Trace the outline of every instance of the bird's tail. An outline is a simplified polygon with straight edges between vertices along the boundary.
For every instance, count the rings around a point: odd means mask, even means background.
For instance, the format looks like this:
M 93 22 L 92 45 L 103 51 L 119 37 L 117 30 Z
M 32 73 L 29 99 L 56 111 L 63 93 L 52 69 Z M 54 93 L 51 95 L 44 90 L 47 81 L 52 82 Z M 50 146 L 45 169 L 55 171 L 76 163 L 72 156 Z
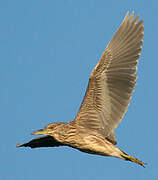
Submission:
M 145 167 L 146 163 L 143 162 L 134 157 L 130 156 L 124 152 L 122 151 L 121 155 L 124 160 L 131 161 L 136 163 L 144 167 Z

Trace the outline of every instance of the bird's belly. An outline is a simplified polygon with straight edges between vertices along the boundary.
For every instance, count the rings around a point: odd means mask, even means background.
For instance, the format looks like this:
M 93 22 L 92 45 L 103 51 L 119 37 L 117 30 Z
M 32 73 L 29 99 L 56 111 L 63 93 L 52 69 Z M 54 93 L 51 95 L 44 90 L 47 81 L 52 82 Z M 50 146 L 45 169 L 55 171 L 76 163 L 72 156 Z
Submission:
M 86 136 L 82 138 L 82 141 L 78 141 L 77 143 L 77 140 L 73 147 L 79 149 L 80 151 L 92 154 L 96 154 L 106 156 L 115 156 L 114 152 L 116 152 L 117 147 L 116 147 L 111 143 L 105 139 L 92 135 L 88 135 L 90 136 Z

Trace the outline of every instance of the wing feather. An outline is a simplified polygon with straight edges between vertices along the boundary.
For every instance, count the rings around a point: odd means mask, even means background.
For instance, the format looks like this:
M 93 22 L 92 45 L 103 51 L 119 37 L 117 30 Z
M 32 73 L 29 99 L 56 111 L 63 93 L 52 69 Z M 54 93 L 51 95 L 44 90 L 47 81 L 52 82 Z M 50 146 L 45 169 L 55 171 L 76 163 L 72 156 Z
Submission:
M 138 22 L 139 16 L 134 17 L 134 11 L 129 17 L 129 12 L 128 12 L 119 28 L 107 46 L 100 60 L 93 70 L 90 76 L 89 81 L 88 87 L 84 98 L 78 113 L 75 119 L 76 122 L 79 127 L 87 129 L 91 131 L 96 131 L 101 134 L 107 139 L 114 144 L 116 144 L 116 139 L 114 134 L 114 130 L 118 125 L 122 119 L 124 115 L 127 110 L 136 82 L 137 75 L 136 75 L 138 59 L 139 59 L 142 48 L 143 39 L 144 33 L 143 20 Z
M 32 140 L 28 142 L 23 144 L 18 144 L 17 142 L 17 147 L 28 147 L 32 148 L 47 147 L 56 147 L 64 145 L 54 139 L 52 136 L 43 136 L 41 137 L 40 137 L 33 139 Z

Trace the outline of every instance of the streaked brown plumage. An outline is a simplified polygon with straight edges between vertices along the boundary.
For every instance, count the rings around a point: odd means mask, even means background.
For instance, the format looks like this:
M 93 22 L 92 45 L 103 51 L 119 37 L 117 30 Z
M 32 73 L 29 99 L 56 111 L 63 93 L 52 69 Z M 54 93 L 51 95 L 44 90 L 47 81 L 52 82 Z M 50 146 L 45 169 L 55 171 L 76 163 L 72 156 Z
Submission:
M 143 37 L 144 33 L 143 20 L 138 22 L 139 15 L 134 18 L 134 11 L 129 17 L 129 13 L 127 13 L 121 25 L 107 46 L 100 60 L 91 73 L 87 90 L 83 101 L 76 117 L 72 122 L 64 123 L 54 123 L 50 124 L 43 129 L 33 132 L 34 135 L 45 135 L 45 136 L 34 139 L 27 143 L 16 145 L 19 147 L 29 147 L 33 148 L 42 147 L 52 147 L 64 145 L 79 149 L 81 151 L 93 154 L 116 157 L 125 160 L 130 160 L 144 166 L 144 163 L 137 159 L 128 155 L 115 146 L 116 142 L 116 138 L 114 134 L 114 130 L 119 124 L 127 110 L 136 82 L 136 77 L 137 63 L 142 49 Z

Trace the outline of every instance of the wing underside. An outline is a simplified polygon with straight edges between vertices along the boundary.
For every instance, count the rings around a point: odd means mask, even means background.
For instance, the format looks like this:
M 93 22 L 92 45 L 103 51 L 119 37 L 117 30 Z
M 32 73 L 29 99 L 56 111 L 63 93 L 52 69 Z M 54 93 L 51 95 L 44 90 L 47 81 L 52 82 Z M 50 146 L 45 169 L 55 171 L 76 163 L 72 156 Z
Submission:
M 62 144 L 54 139 L 52 136 L 44 136 L 40 137 L 33 139 L 30 141 L 26 143 L 22 144 L 17 144 L 17 147 L 29 147 L 33 148 L 48 147 L 53 147 L 62 146 Z
M 75 120 L 79 127 L 85 128 L 91 131 L 96 131 L 101 134 L 111 142 L 116 145 L 116 139 L 114 134 L 114 130 L 118 125 L 122 119 L 124 115 L 127 110 L 136 82 L 136 77 L 137 65 L 141 50 L 142 50 L 143 37 L 144 33 L 143 20 L 138 22 L 139 16 L 134 17 L 134 11 L 129 17 L 129 13 L 127 13 L 122 23 L 110 42 L 107 46 L 100 60 L 93 70 L 90 76 L 88 87 L 84 98 L 78 113 Z

